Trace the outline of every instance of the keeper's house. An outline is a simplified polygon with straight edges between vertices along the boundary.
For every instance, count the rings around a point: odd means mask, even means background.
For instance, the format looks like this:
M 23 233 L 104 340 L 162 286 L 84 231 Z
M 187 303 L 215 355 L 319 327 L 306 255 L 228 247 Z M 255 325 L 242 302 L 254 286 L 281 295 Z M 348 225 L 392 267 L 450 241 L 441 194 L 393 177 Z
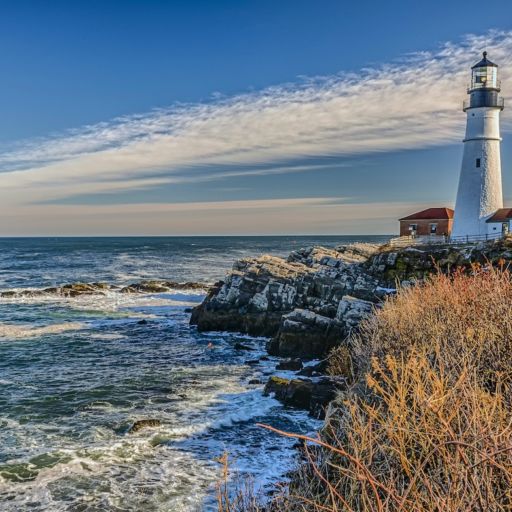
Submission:
M 500 208 L 490 217 L 485 221 L 488 225 L 488 234 L 499 234 L 504 235 L 508 234 L 511 230 L 510 231 L 512 216 L 512 208 Z
M 444 207 L 440 208 L 429 208 L 400 219 L 400 236 L 450 236 L 452 229 L 454 210 Z M 509 211 L 512 215 L 512 210 Z

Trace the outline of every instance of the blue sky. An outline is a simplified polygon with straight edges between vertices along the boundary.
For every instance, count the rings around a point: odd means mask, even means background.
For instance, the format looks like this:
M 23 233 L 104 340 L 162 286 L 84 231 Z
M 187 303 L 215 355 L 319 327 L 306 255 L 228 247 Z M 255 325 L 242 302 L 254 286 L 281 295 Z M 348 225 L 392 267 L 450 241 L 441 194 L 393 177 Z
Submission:
M 364 233 L 392 233 L 397 229 L 396 218 L 421 207 L 453 204 L 462 150 L 465 115 L 460 111 L 470 67 L 484 48 L 500 64 L 505 98 L 512 89 L 512 34 L 506 20 L 512 19 L 512 4 L 504 1 L 477 2 L 343 1 L 102 1 L 53 2 L 0 2 L 0 216 L 10 221 L 0 224 L 0 235 Z M 505 196 L 511 204 L 512 119 L 505 110 L 502 125 Z

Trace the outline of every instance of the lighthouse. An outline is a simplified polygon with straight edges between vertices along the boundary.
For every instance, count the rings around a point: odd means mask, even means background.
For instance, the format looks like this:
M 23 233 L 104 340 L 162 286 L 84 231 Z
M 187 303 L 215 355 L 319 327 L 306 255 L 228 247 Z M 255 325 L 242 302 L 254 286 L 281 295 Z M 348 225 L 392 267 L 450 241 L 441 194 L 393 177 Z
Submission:
M 503 207 L 500 146 L 500 113 L 504 107 L 503 98 L 499 96 L 500 84 L 498 77 L 498 66 L 486 58 L 488 53 L 484 51 L 482 60 L 472 67 L 471 82 L 468 92 L 470 98 L 464 101 L 463 109 L 467 117 L 463 156 L 458 187 L 451 238 L 485 236 L 490 233 L 490 225 L 487 221 L 495 212 Z

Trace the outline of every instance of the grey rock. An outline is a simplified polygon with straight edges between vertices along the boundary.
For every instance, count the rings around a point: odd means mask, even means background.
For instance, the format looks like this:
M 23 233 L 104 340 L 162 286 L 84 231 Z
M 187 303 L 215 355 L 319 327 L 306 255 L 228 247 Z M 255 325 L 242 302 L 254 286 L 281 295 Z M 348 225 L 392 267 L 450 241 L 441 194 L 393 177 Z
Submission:
M 296 358 L 297 359 L 289 359 L 281 361 L 276 367 L 277 370 L 287 370 L 296 371 L 302 369 L 303 365 L 302 361 L 300 359 Z
M 306 410 L 312 415 L 322 419 L 325 415 L 325 410 L 330 401 L 334 399 L 338 390 L 346 388 L 346 384 L 344 380 L 325 377 L 316 380 L 308 379 L 295 379 L 290 380 L 272 376 L 268 381 L 264 389 L 264 395 L 274 394 L 275 398 L 286 405 Z
M 135 421 L 128 431 L 128 433 L 135 433 L 145 428 L 156 427 L 160 426 L 161 425 L 161 421 L 157 419 L 144 419 Z
M 310 358 L 323 357 L 329 350 L 343 339 L 346 333 L 345 326 L 337 320 L 326 317 L 304 309 L 297 309 L 283 316 L 278 333 L 267 345 L 267 349 L 270 354 L 283 357 L 297 357 Z

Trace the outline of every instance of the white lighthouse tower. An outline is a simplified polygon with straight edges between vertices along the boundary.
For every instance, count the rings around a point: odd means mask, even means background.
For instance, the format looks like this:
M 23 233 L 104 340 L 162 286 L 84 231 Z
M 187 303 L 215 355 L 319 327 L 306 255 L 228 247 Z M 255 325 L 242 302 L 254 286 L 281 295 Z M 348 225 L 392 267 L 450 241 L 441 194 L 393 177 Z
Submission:
M 503 98 L 499 96 L 498 66 L 487 59 L 487 52 L 484 52 L 482 60 L 472 67 L 471 85 L 468 90 L 469 100 L 465 100 L 463 109 L 467 115 L 467 122 L 464 143 L 464 149 L 455 208 L 452 238 L 487 235 L 489 225 L 485 221 L 503 205 L 500 147 L 501 142 L 499 120 L 504 104 Z

